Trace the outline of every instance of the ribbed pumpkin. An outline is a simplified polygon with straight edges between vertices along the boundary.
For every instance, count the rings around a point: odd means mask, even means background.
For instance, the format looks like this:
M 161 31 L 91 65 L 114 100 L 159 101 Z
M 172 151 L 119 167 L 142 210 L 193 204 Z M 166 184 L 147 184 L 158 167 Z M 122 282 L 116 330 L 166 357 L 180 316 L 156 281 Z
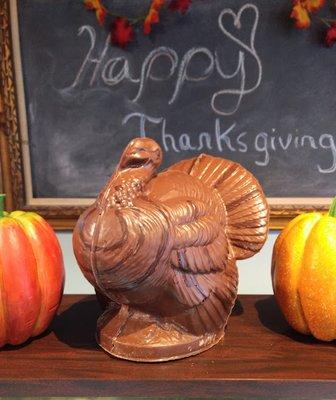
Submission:
M 323 341 L 330 341 L 336 338 L 336 210 L 336 199 L 332 203 L 328 216 L 320 213 L 308 213 L 298 216 L 289 223 L 277 238 L 273 251 L 272 272 L 273 288 L 276 299 L 288 323 L 296 330 L 304 334 L 310 334 Z
M 29 338 L 41 334 L 47 328 L 55 314 L 61 301 L 64 279 L 64 271 L 62 253 L 56 236 L 53 230 L 47 222 L 37 214 L 30 212 L 15 211 L 9 214 L 3 211 L 3 201 L 4 195 L 0 195 L 0 347 L 6 344 L 18 345 L 24 342 Z

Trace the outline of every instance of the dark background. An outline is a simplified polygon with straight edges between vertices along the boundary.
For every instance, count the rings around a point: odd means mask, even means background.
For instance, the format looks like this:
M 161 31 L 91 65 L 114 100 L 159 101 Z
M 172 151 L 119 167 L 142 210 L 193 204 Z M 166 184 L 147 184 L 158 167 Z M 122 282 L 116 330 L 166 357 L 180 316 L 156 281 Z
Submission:
M 330 148 L 330 138 L 335 140 L 336 49 L 327 49 L 321 43 L 321 32 L 319 26 L 307 31 L 299 31 L 293 28 L 288 16 L 291 6 L 290 1 L 256 0 L 250 3 L 258 7 L 260 15 L 255 38 L 255 49 L 261 61 L 263 73 L 260 85 L 254 92 L 243 97 L 237 112 L 229 116 L 215 114 L 211 107 L 211 95 L 218 90 L 239 88 L 240 77 L 223 80 L 215 70 L 208 79 L 198 82 L 186 82 L 177 100 L 169 106 L 177 76 L 177 69 L 169 80 L 161 82 L 147 81 L 143 95 L 136 103 L 131 101 L 137 92 L 138 85 L 126 80 L 115 86 L 106 86 L 101 77 L 102 69 L 108 60 L 117 57 L 127 57 L 130 73 L 135 78 L 139 78 L 143 61 L 152 50 L 161 46 L 169 47 L 177 53 L 179 67 L 186 52 L 195 47 L 206 47 L 213 55 L 217 52 L 219 62 L 225 73 L 232 73 L 237 68 L 239 51 L 243 51 L 247 87 L 253 85 L 258 76 L 258 64 L 248 51 L 224 35 L 218 26 L 218 16 L 223 9 L 230 8 L 235 12 L 248 1 L 238 0 L 195 0 L 189 12 L 184 16 L 169 12 L 162 15 L 162 23 L 154 28 L 150 37 L 138 32 L 136 41 L 125 50 L 113 46 L 109 46 L 94 83 L 90 86 L 94 65 L 85 69 L 75 88 L 71 86 L 89 50 L 90 42 L 87 31 L 78 36 L 79 28 L 84 25 L 91 25 L 97 36 L 92 56 L 97 57 L 101 54 L 108 32 L 96 22 L 94 13 L 86 10 L 80 0 L 19 0 L 18 6 L 21 46 L 33 181 L 34 197 L 94 197 L 112 172 L 124 147 L 132 137 L 139 136 L 139 119 L 133 119 L 122 126 L 124 117 L 133 112 L 143 113 L 154 118 L 165 118 L 166 132 L 174 136 L 177 144 L 180 136 L 185 133 L 189 134 L 193 146 L 197 148 L 199 133 L 208 132 L 211 138 L 211 149 L 173 152 L 168 138 L 169 151 L 164 151 L 164 167 L 183 158 L 188 158 L 203 151 L 240 162 L 260 179 L 268 197 L 327 197 L 335 195 L 335 172 L 321 173 L 317 168 L 327 169 L 333 165 L 333 154 Z M 223 23 L 228 31 L 245 43 L 249 43 L 254 17 L 253 9 L 241 14 L 241 29 L 236 28 L 230 15 L 223 16 Z M 130 16 L 145 13 L 149 1 L 119 0 L 108 3 Z M 202 74 L 209 64 L 209 59 L 203 55 L 196 55 L 190 64 L 188 72 L 193 75 Z M 219 149 L 215 137 L 216 118 L 222 132 L 233 126 L 230 136 L 231 148 L 223 142 Z M 168 58 L 162 58 L 154 64 L 152 73 L 158 76 L 166 75 L 169 70 Z M 146 134 L 162 144 L 161 124 L 146 124 Z M 263 147 L 262 131 L 268 136 L 269 163 L 265 166 L 257 164 L 265 160 L 265 150 L 258 150 L 255 143 L 258 136 L 259 149 Z M 218 103 L 224 107 L 234 106 L 237 96 L 227 96 Z M 295 136 L 298 144 L 304 135 L 314 136 L 314 144 L 307 139 L 304 145 L 295 147 Z M 279 144 L 279 137 L 285 145 L 291 133 L 292 139 L 286 152 Z M 247 132 L 242 139 L 245 145 L 238 144 L 237 137 L 241 132 Z M 328 138 L 320 139 L 325 134 L 332 135 Z

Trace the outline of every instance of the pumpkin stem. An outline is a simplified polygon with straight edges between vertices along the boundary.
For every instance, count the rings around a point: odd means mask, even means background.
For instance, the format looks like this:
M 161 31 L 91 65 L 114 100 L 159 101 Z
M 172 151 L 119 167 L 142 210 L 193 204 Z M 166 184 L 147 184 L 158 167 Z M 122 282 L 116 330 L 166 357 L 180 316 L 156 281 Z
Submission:
M 329 209 L 329 216 L 334 217 L 336 217 L 336 197 L 335 197 Z
M 4 215 L 4 200 L 6 195 L 4 194 L 0 194 L 0 217 L 1 219 Z

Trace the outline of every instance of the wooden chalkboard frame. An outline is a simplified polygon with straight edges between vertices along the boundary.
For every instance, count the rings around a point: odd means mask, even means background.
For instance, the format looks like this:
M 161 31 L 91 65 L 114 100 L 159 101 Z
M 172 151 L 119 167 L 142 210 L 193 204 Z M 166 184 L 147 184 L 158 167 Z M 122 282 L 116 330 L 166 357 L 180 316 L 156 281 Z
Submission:
M 33 198 L 32 193 L 30 161 L 24 99 L 23 84 L 19 45 L 18 25 L 16 11 L 16 0 L 0 0 L 0 63 L 1 93 L 0 102 L 0 156 L 3 185 L 2 186 L 7 195 L 6 206 L 8 210 L 19 209 L 36 211 L 48 219 L 56 229 L 71 229 L 80 214 L 93 199 Z M 330 203 L 331 198 L 268 198 L 271 209 L 271 228 L 276 229 L 282 228 L 290 219 L 303 212 L 312 211 L 325 211 Z

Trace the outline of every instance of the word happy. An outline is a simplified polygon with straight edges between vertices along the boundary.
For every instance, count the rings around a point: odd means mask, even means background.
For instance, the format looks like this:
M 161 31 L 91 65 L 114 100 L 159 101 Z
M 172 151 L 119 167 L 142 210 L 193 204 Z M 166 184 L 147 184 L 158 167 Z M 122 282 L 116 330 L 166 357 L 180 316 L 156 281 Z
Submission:
M 187 85 L 195 85 L 208 79 L 214 74 L 220 77 L 223 85 L 210 95 L 210 107 L 215 114 L 224 116 L 233 115 L 239 108 L 242 100 L 245 95 L 253 93 L 260 85 L 262 78 L 262 64 L 255 48 L 255 35 L 259 19 L 259 10 L 254 4 L 245 4 L 236 15 L 231 9 L 224 9 L 219 15 L 217 23 L 220 32 L 224 40 L 228 40 L 234 43 L 239 49 L 236 60 L 236 66 L 231 73 L 224 72 L 225 68 L 220 60 L 225 60 L 225 56 L 216 51 L 212 51 L 205 47 L 193 47 L 187 50 L 181 58 L 173 48 L 162 46 L 154 49 L 144 58 L 139 72 L 136 76 L 131 74 L 130 62 L 126 56 L 109 57 L 108 52 L 114 49 L 110 44 L 110 35 L 108 35 L 101 51 L 97 51 L 97 41 L 95 29 L 89 25 L 82 26 L 79 30 L 79 36 L 86 34 L 89 41 L 89 49 L 70 87 L 75 88 L 84 83 L 88 83 L 90 87 L 96 86 L 101 82 L 111 88 L 123 84 L 132 84 L 136 89 L 133 97 L 128 100 L 137 104 L 146 94 L 146 88 L 150 81 L 158 85 L 163 82 L 168 80 L 172 82 L 171 92 L 166 100 L 169 105 L 176 103 Z M 224 24 L 225 17 L 230 16 L 234 20 L 234 25 L 237 29 L 241 29 L 241 15 L 246 11 L 252 13 L 254 17 L 249 39 L 246 44 L 229 32 Z M 248 85 L 246 62 L 247 57 L 252 57 L 257 67 L 253 84 Z M 190 70 L 196 58 L 201 56 L 206 62 L 207 66 L 193 75 Z M 154 73 L 155 64 L 160 64 L 168 69 L 168 74 L 159 76 Z M 237 86 L 228 88 L 228 81 L 233 82 Z

